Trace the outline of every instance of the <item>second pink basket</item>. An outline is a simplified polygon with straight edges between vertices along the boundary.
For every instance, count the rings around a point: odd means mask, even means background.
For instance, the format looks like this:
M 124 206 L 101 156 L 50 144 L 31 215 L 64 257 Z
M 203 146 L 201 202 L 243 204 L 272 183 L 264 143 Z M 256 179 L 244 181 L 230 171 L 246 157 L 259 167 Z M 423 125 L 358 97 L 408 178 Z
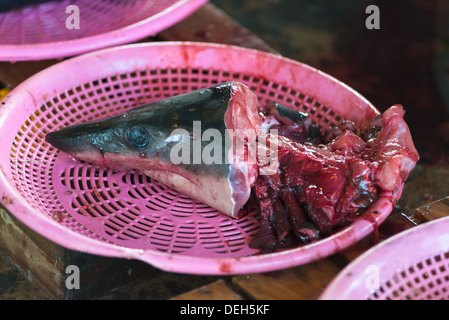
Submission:
M 319 299 L 324 300 L 449 300 L 449 217 L 445 217 L 418 226 L 393 236 L 364 253 L 345 268 L 340 273 L 329 285 Z

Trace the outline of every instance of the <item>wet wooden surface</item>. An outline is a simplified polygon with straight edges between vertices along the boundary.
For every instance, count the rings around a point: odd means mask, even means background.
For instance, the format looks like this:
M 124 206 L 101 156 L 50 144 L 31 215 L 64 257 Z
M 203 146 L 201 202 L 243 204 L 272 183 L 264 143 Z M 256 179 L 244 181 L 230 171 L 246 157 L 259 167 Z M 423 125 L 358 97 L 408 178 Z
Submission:
M 355 89 L 376 105 L 381 111 L 396 103 L 404 104 L 406 119 L 421 157 L 420 161 L 405 185 L 402 197 L 391 215 L 379 229 L 381 241 L 408 228 L 448 215 L 449 175 L 449 127 L 448 110 L 439 86 L 441 82 L 435 71 L 441 47 L 441 30 L 437 29 L 440 10 L 438 1 L 413 0 L 381 1 L 312 1 L 278 0 L 265 1 L 251 0 L 216 0 L 177 25 L 145 41 L 188 40 L 230 43 L 278 53 L 290 58 L 307 63 L 332 75 Z M 27 252 L 16 242 L 4 243 L 0 255 L 0 299 L 74 299 L 78 298 L 105 299 L 231 299 L 317 299 L 322 291 L 341 269 L 376 243 L 372 235 L 335 255 L 301 266 L 264 274 L 254 274 L 223 277 L 182 275 L 163 272 L 142 263 L 87 256 L 70 256 L 70 252 L 49 244 L 42 250 L 44 240 L 30 232 L 3 210 L 0 215 L 0 233 L 12 241 L 18 237 L 30 245 Z M 78 295 L 64 291 L 64 267 L 71 261 L 93 267 L 89 280 L 104 290 L 95 290 L 95 286 Z M 41 68 L 55 62 L 47 61 L 36 65 L 0 63 L 0 79 L 13 87 Z M 365 26 L 365 7 L 372 2 L 379 6 L 381 15 L 380 30 L 368 30 Z M 59 255 L 60 263 L 40 263 L 50 255 Z M 47 265 L 47 271 L 39 269 L 36 265 Z M 57 287 L 49 290 L 48 281 Z M 108 278 L 103 274 L 112 270 Z

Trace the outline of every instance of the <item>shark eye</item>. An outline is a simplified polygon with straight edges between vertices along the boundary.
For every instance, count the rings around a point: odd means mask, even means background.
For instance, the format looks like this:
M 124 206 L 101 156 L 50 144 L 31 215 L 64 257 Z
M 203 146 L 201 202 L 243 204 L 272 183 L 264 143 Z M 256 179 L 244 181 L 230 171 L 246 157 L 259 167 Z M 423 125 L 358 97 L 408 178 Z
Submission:
M 133 127 L 127 131 L 127 138 L 129 142 L 133 145 L 137 147 L 143 147 L 147 145 L 148 144 L 150 139 L 149 135 L 147 131 L 144 127 L 138 125 Z

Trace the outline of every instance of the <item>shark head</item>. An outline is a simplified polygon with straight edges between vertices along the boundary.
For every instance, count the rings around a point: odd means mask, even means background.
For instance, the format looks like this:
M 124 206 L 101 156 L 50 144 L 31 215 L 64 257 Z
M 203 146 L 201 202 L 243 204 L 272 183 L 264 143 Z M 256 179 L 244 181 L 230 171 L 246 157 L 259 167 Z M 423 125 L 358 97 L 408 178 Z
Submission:
M 194 123 L 200 123 L 202 131 L 209 129 L 213 128 L 225 134 L 224 115 L 227 109 L 231 93 L 230 83 L 196 91 L 150 103 L 129 110 L 121 114 L 105 119 L 68 126 L 60 130 L 51 132 L 46 135 L 46 141 L 58 149 L 77 159 L 115 169 L 148 169 L 152 164 L 165 167 L 169 166 L 171 161 L 170 154 L 172 147 L 188 139 L 195 139 L 194 131 Z M 191 170 L 198 169 L 198 166 L 191 166 Z M 195 132 L 199 136 L 203 132 Z
M 105 119 L 72 125 L 46 134 L 46 141 L 50 144 L 73 158 L 112 169 L 123 170 L 138 170 L 173 189 L 207 204 L 231 216 L 236 216 L 241 206 L 248 200 L 251 186 L 249 181 L 254 179 L 254 171 L 249 180 L 245 165 L 237 167 L 225 161 L 229 147 L 226 147 L 225 139 L 221 139 L 219 145 L 222 161 L 218 163 L 207 163 L 191 161 L 181 163 L 173 161 L 173 149 L 186 142 L 190 150 L 190 145 L 200 144 L 200 150 L 209 143 L 201 138 L 208 128 L 220 134 L 222 138 L 227 134 L 226 112 L 231 109 L 237 114 L 248 107 L 235 97 L 249 97 L 254 110 L 242 113 L 257 117 L 256 107 L 257 99 L 253 93 L 243 85 L 228 82 L 222 84 L 157 101 L 133 108 L 121 114 Z M 196 156 L 195 149 L 189 153 L 190 160 Z M 200 131 L 196 130 L 195 124 L 200 124 Z

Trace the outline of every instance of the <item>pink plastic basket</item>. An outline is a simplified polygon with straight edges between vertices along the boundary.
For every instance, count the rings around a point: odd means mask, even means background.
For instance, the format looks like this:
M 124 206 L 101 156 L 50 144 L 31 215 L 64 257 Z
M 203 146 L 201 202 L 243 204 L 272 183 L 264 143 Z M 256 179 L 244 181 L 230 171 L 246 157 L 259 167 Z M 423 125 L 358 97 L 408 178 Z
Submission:
M 173 25 L 186 17 L 208 1 L 205 0 L 60 0 L 47 2 L 18 9 L 0 14 L 0 60 L 5 61 L 36 60 L 62 58 L 76 55 L 107 47 L 128 43 L 153 35 Z M 79 10 L 79 29 L 68 29 L 66 23 L 73 11 L 65 9 L 74 4 Z
M 258 96 L 261 101 L 271 100 L 310 113 L 314 121 L 325 127 L 338 124 L 344 119 L 349 119 L 362 124 L 379 113 L 370 103 L 350 88 L 328 75 L 306 65 L 279 56 L 244 48 L 204 43 L 163 42 L 159 43 L 129 45 L 86 54 L 59 63 L 35 75 L 13 90 L 3 101 L 0 110 L 0 146 L 4 151 L 0 158 L 0 189 L 2 201 L 12 214 L 42 235 L 67 248 L 99 255 L 139 259 L 166 271 L 201 274 L 231 274 L 264 272 L 303 264 L 332 254 L 363 238 L 385 219 L 392 210 L 392 202 L 383 194 L 372 207 L 354 223 L 330 237 L 306 246 L 269 254 L 256 254 L 247 244 L 259 227 L 258 216 L 252 213 L 238 221 L 177 193 L 137 172 L 118 172 L 77 162 L 48 145 L 43 139 L 47 132 L 72 124 L 108 116 L 147 102 L 211 86 L 224 81 L 235 80 L 247 84 Z
M 375 246 L 360 256 L 344 269 L 340 273 L 326 289 L 321 296 L 321 300 L 449 300 L 449 217 L 428 222 L 398 234 Z

